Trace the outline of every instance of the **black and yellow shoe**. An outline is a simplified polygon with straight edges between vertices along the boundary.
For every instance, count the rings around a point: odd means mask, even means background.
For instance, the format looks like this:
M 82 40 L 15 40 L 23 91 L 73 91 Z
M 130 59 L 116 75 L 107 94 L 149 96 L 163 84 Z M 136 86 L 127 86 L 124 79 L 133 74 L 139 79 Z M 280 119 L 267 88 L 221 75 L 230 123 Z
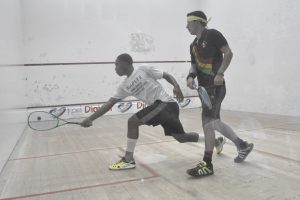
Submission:
M 126 161 L 124 157 L 121 160 L 116 163 L 109 166 L 109 170 L 118 170 L 131 169 L 135 168 L 135 162 L 133 161 Z
M 242 149 L 238 150 L 238 155 L 234 160 L 234 162 L 239 163 L 243 162 L 252 150 L 254 146 L 254 144 L 253 143 L 249 143 L 245 142 L 246 143 L 246 147 Z
M 196 177 L 202 177 L 212 175 L 214 174 L 213 166 L 212 164 L 210 165 L 206 165 L 208 164 L 204 161 L 200 161 L 200 162 L 195 168 L 189 169 L 185 172 L 191 176 Z
M 226 141 L 225 137 L 221 136 L 222 137 L 218 137 L 215 141 L 215 147 L 217 154 L 220 154 L 222 152 L 224 144 L 226 143 Z

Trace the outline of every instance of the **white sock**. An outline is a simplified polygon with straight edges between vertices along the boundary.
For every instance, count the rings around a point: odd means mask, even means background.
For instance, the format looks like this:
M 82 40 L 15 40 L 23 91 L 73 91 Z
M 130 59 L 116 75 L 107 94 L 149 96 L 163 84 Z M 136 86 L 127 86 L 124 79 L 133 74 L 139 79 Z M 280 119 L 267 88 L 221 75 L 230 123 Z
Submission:
M 137 142 L 137 139 L 135 139 L 127 138 L 127 147 L 126 151 L 129 152 L 134 152 L 135 147 Z
M 205 140 L 204 136 L 199 134 L 197 135 L 199 135 L 198 139 L 198 143 L 199 142 L 203 143 Z
M 135 139 L 127 138 L 127 147 L 125 155 L 125 159 L 128 161 L 130 161 L 134 160 L 133 157 L 134 150 L 137 142 L 137 139 Z

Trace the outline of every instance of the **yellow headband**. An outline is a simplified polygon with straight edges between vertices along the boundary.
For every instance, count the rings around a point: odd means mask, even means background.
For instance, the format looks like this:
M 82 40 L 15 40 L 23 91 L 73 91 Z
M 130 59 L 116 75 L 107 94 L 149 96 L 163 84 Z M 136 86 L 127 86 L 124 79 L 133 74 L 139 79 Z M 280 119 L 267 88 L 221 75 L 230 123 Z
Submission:
M 191 15 L 192 16 L 188 16 L 187 19 L 188 22 L 195 21 L 201 21 L 202 22 L 207 23 L 212 19 L 210 18 L 207 20 L 204 19 L 200 17 Z

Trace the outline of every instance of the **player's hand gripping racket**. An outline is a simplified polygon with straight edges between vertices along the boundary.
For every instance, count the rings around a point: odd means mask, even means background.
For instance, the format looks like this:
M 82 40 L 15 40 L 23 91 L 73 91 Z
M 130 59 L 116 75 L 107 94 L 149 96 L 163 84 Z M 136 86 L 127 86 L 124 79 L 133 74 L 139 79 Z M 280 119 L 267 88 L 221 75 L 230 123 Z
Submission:
M 51 113 L 46 112 L 42 111 L 36 111 L 29 114 L 27 122 L 28 122 L 28 125 L 31 129 L 39 131 L 45 131 L 49 130 L 68 124 L 75 124 L 80 125 L 80 123 L 78 122 L 73 122 L 67 121 L 58 117 L 58 116 Z
M 198 93 L 198 95 L 201 101 L 203 107 L 204 106 L 208 108 L 208 109 L 212 109 L 212 104 L 209 96 L 205 88 L 201 86 L 196 87 L 198 86 L 195 84 L 193 84 L 193 89 L 196 89 Z

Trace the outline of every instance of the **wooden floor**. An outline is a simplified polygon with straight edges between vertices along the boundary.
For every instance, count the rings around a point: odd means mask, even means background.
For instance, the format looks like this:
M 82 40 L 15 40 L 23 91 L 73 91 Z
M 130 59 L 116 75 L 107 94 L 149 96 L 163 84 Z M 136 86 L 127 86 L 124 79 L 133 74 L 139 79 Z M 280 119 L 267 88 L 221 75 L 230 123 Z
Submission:
M 204 145 L 193 143 L 180 144 L 171 137 L 165 137 L 161 127 L 141 127 L 139 140 L 136 148 L 135 157 L 137 164 L 136 169 L 121 171 L 109 171 L 107 166 L 119 159 L 123 154 L 126 143 L 126 126 L 129 115 L 111 116 L 105 116 L 95 121 L 93 127 L 85 129 L 74 125 L 60 127 L 54 130 L 42 133 L 26 128 L 9 160 L 0 175 L 0 200 L 8 199 L 57 200 L 148 200 L 152 199 L 193 200 L 273 200 L 291 200 L 300 199 L 300 118 L 274 115 L 227 111 L 222 111 L 223 121 L 231 125 L 240 137 L 254 143 L 254 150 L 243 164 L 237 164 L 232 161 L 237 153 L 233 144 L 229 141 L 225 144 L 223 154 L 213 156 L 215 175 L 200 179 L 191 178 L 185 173 L 186 169 L 193 167 L 203 156 Z M 181 119 L 186 131 L 196 131 L 202 134 L 200 109 L 189 109 L 181 111 Z

